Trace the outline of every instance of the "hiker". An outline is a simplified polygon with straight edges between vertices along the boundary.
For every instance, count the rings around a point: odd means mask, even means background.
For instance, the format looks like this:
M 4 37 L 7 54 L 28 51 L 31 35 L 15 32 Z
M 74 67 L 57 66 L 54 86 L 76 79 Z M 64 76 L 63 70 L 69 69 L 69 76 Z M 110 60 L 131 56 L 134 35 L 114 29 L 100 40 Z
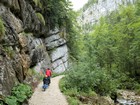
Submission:
M 49 79 L 47 75 L 45 75 L 43 79 L 43 84 L 42 89 L 43 87 L 44 91 L 48 88 L 49 84 Z
M 48 68 L 47 67 L 46 74 L 47 75 L 49 80 L 49 85 L 51 81 L 50 79 L 52 74 L 52 73 L 50 69 Z

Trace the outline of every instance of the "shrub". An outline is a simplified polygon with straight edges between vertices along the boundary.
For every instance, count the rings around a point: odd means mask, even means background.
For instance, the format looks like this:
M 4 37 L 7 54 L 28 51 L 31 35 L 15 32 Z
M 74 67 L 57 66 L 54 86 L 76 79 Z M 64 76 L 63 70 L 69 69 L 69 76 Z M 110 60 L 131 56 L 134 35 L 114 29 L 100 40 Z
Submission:
M 9 105 L 18 105 L 17 98 L 13 96 L 9 96 L 7 97 L 5 102 Z
M 116 90 L 117 84 L 115 83 L 118 83 L 114 80 L 113 79 L 106 71 L 106 70 L 96 68 L 96 67 L 92 69 L 89 68 L 88 64 L 82 63 L 81 63 L 76 66 L 74 66 L 73 70 L 70 70 L 70 71 L 66 77 L 65 80 L 65 88 L 67 89 L 76 88 L 78 92 L 85 92 L 94 91 L 99 94 L 102 95 L 106 95 L 110 94 L 114 91 Z
M 25 84 L 20 84 L 18 85 L 14 87 L 13 87 L 12 91 L 11 96 L 7 96 L 5 99 L 5 103 L 9 105 L 20 105 L 18 104 L 23 102 L 32 95 L 32 91 L 30 86 Z
M 67 97 L 69 104 L 70 105 L 80 105 L 80 101 L 75 97 Z
M 45 25 L 45 20 L 42 14 L 40 13 L 36 13 L 36 15 L 41 22 Z

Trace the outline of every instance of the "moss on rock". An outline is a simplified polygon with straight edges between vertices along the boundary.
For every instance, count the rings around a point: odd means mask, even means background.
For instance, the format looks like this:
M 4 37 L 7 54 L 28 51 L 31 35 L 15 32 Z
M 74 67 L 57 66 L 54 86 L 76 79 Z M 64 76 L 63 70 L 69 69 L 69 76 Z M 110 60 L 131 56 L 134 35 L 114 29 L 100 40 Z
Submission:
M 5 33 L 5 29 L 3 21 L 1 17 L 0 18 L 0 40 L 2 37 L 2 35 L 3 37 Z
M 41 22 L 45 25 L 45 20 L 42 14 L 40 13 L 36 13 L 36 15 Z

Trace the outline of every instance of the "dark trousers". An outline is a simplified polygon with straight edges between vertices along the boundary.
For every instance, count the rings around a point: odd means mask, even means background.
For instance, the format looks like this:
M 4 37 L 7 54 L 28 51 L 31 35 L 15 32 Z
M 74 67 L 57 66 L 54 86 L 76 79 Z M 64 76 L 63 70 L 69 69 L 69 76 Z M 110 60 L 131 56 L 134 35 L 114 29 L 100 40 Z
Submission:
M 51 77 L 49 75 L 48 80 L 48 86 L 51 82 Z

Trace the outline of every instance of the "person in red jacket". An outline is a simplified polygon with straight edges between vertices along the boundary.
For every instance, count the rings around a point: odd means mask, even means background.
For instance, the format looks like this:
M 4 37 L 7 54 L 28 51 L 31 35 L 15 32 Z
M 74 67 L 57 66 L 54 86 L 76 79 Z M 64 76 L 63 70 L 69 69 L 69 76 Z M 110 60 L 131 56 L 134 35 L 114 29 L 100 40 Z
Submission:
M 52 71 L 48 68 L 47 67 L 46 74 L 47 75 L 49 80 L 49 85 L 51 82 L 51 80 L 50 79 L 52 75 Z

